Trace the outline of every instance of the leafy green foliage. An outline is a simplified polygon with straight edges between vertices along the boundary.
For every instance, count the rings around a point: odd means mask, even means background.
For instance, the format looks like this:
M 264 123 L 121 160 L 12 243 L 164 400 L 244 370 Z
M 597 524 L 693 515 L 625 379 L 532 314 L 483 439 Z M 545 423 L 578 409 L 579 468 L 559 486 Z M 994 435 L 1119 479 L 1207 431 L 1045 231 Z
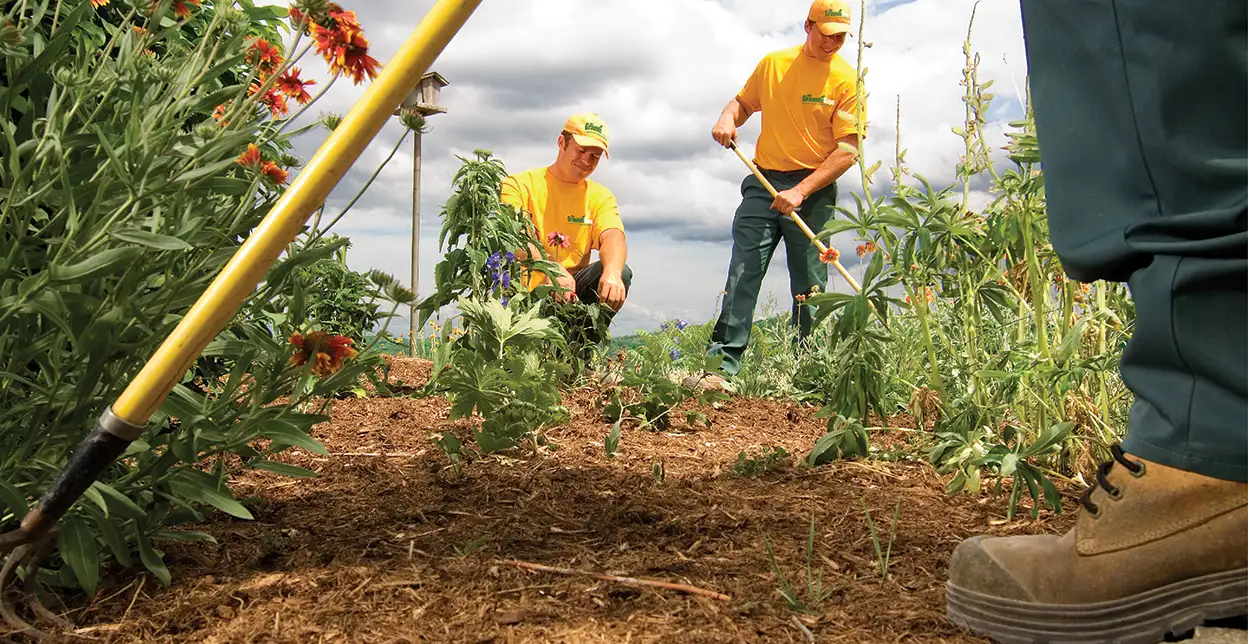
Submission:
M 538 315 L 536 306 L 515 310 L 503 306 L 497 299 L 479 303 L 462 297 L 458 302 L 465 324 L 466 333 L 458 342 L 446 344 L 450 369 L 439 374 L 435 364 L 434 390 L 447 393 L 453 401 L 451 419 L 468 418 L 475 412 L 485 420 L 473 436 L 481 451 L 488 453 L 512 449 L 523 439 L 544 427 L 566 421 L 570 416 L 562 404 L 558 384 L 566 373 L 567 365 L 542 359 L 540 348 L 545 343 L 558 340 L 558 335 L 549 322 Z
M 0 527 L 10 528 L 60 471 L 75 446 L 202 293 L 281 194 L 282 186 L 236 160 L 254 142 L 264 158 L 283 158 L 290 145 L 278 122 L 248 94 L 255 73 L 243 54 L 255 35 L 275 36 L 282 8 L 227 8 L 206 0 L 188 19 L 174 21 L 165 2 L 158 16 L 149 16 L 147 3 L 114 2 L 97 12 L 91 3 L 5 3 L 3 23 L 14 31 L 0 57 L 0 293 Z M 272 458 L 291 447 L 324 451 L 307 430 L 326 418 L 311 407 L 377 369 L 377 359 L 366 352 L 329 377 L 312 376 L 309 365 L 293 367 L 288 335 L 308 322 L 299 312 L 277 319 L 269 303 L 287 296 L 296 277 L 317 259 L 315 253 L 292 252 L 280 260 L 241 311 L 209 345 L 149 421 L 150 430 L 104 473 L 65 517 L 56 555 L 46 561 L 61 582 L 94 592 L 101 567 L 109 557 L 128 565 L 136 559 L 166 584 L 171 578 L 157 541 L 204 538 L 196 533 L 167 529 L 217 509 L 245 520 L 251 513 L 226 486 L 226 461 L 296 476 L 311 473 L 275 463 Z M 215 107 L 234 105 L 225 122 L 212 118 Z
M 747 456 L 745 451 L 740 451 L 732 470 L 733 475 L 740 477 L 755 477 L 782 467 L 788 463 L 790 456 L 783 447 L 775 446 L 766 446 L 754 456 Z
M 353 271 L 346 266 L 346 252 L 350 246 L 350 241 L 344 237 L 329 235 L 298 245 L 299 252 L 304 253 L 315 250 L 322 250 L 332 253 L 293 271 L 290 294 L 277 297 L 270 303 L 274 309 L 273 318 L 281 320 L 281 311 L 289 311 L 322 331 L 351 338 L 358 344 L 387 316 L 381 312 L 378 301 L 382 296 L 379 286 L 366 274 Z

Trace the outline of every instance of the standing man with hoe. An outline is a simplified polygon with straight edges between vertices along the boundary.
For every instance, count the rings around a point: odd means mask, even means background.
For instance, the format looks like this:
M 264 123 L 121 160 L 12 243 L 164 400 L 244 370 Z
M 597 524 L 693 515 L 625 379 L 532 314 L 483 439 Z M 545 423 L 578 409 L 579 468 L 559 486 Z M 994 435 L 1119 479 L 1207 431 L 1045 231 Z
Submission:
M 752 173 L 741 185 L 742 200 L 733 219 L 733 246 L 721 313 L 712 333 L 708 356 L 722 356 L 721 373 L 698 374 L 685 379 L 684 386 L 711 389 L 730 389 L 727 379 L 737 375 L 750 336 L 755 307 L 766 271 L 780 239 L 784 240 L 793 301 L 792 320 L 803 339 L 811 333 L 812 319 L 808 309 L 797 305 L 796 296 L 827 287 L 828 269 L 816 247 L 789 214 L 800 207 L 808 227 L 818 232 L 832 216 L 837 197 L 836 181 L 856 162 L 856 155 L 840 147 L 842 143 L 856 150 L 860 147 L 858 128 L 853 119 L 858 107 L 857 70 L 837 54 L 849 35 L 851 13 L 849 4 L 842 0 L 814 0 L 804 26 L 806 37 L 803 44 L 766 54 L 740 91 L 725 107 L 711 132 L 716 142 L 729 149 L 736 145 L 737 130 L 754 112 L 761 112 L 762 123 L 754 163 L 777 191 L 775 198 Z

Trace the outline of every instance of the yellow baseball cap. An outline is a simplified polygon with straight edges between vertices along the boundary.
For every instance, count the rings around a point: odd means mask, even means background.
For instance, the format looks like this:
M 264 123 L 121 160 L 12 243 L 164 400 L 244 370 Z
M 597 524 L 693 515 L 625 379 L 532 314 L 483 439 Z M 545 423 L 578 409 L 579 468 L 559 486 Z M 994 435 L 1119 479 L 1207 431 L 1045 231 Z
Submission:
M 608 150 L 609 138 L 609 128 L 597 113 L 586 112 L 573 115 L 566 120 L 563 130 L 571 134 L 574 141 L 581 146 L 602 148 L 605 156 L 609 156 Z
M 850 29 L 851 12 L 850 5 L 845 0 L 816 0 L 812 3 L 807 19 L 816 23 L 822 33 L 829 36 L 841 33 L 848 33 Z

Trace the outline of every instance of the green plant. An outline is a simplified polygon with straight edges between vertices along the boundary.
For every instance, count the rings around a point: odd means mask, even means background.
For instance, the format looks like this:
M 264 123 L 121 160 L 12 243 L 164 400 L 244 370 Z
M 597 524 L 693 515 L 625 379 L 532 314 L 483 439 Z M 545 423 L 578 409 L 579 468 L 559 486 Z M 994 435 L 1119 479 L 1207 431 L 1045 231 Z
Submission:
M 869 456 L 869 437 L 861 422 L 855 418 L 848 418 L 824 408 L 816 415 L 828 417 L 828 432 L 818 439 L 806 459 L 807 465 L 812 467 L 824 464 L 838 459 Z
M 0 522 L 5 528 L 25 514 L 32 499 L 45 489 L 98 416 L 180 320 L 280 195 L 290 166 L 299 164 L 289 153 L 285 97 L 274 85 L 279 76 L 303 86 L 289 69 L 294 60 L 266 39 L 276 40 L 284 8 L 206 1 L 173 14 L 170 3 L 114 2 L 98 9 L 92 3 L 8 2 L 0 10 L 5 42 L 0 57 L 0 195 L 0 411 Z M 226 480 L 237 466 L 307 477 L 312 472 L 274 460 L 290 447 L 325 452 L 307 431 L 326 418 L 314 407 L 377 370 L 378 356 L 340 342 L 318 363 L 319 349 L 294 350 L 288 338 L 309 328 L 298 314 L 277 321 L 265 315 L 265 303 L 285 295 L 315 255 L 292 251 L 278 262 L 243 308 L 211 343 L 148 422 L 150 430 L 104 473 L 64 518 L 57 549 L 39 580 L 94 591 L 109 556 L 125 566 L 139 561 L 165 584 L 171 579 L 158 544 L 169 539 L 209 540 L 203 533 L 169 529 L 181 523 L 203 520 L 206 507 L 250 519 L 248 506 L 234 499 Z
M 419 328 L 437 311 L 464 298 L 475 301 L 495 299 L 505 303 L 517 294 L 524 292 L 523 277 L 526 272 L 537 271 L 550 275 L 558 273 L 557 265 L 545 257 L 544 246 L 540 258 L 517 259 L 516 251 L 527 248 L 536 237 L 536 229 L 531 220 L 509 205 L 500 203 L 501 184 L 507 173 L 503 164 L 486 150 L 475 150 L 473 159 L 461 157 L 462 165 L 453 178 L 453 192 L 441 212 L 443 224 L 437 241 L 444 257 L 434 269 L 435 292 L 419 304 Z M 539 299 L 550 291 L 552 286 L 534 288 L 533 295 Z
M 871 452 L 865 425 L 883 424 L 892 414 L 908 414 L 914 422 L 916 441 L 940 470 L 950 474 L 949 491 L 979 493 L 983 476 L 995 477 L 994 493 L 1010 481 L 1007 515 L 1012 517 L 1024 491 L 1033 498 L 1033 513 L 1045 505 L 1058 509 L 1055 480 L 1071 480 L 1121 434 L 1131 397 L 1115 370 L 1135 313 L 1124 288 L 1110 284 L 1081 285 L 1066 280 L 1048 239 L 1040 150 L 1027 99 L 1023 117 L 1011 123 L 1005 148 L 1012 167 L 1000 171 L 991 155 L 986 116 L 992 103 L 991 82 L 978 80 L 979 56 L 972 51 L 969 31 L 963 46 L 966 121 L 953 131 L 965 145 L 953 185 L 942 188 L 909 171 L 899 135 L 892 170 L 892 196 L 874 196 L 874 176 L 883 163 L 857 156 L 864 188 L 819 234 L 823 238 L 853 232 L 864 264 L 861 294 L 822 293 L 803 298 L 803 305 L 814 306 L 819 325 L 792 378 L 797 398 L 821 403 L 829 425 L 806 459 L 812 465 Z M 974 182 L 990 184 L 990 197 L 979 212 L 969 211 Z M 866 127 L 861 113 L 847 116 Z M 866 74 L 860 63 L 860 90 Z
M 799 592 L 780 567 L 777 561 L 769 538 L 764 536 L 765 549 L 779 585 L 778 591 L 790 610 L 803 613 L 814 613 L 819 606 L 830 597 L 833 590 L 824 586 L 822 572 L 815 574 L 812 570 L 814 555 L 815 521 L 812 516 L 809 527 L 805 551 L 805 577 L 806 585 L 804 593 Z
M 865 505 L 865 501 L 860 498 L 866 518 L 873 549 L 882 579 L 887 581 L 891 557 L 891 551 L 896 536 L 896 532 L 899 516 L 900 502 L 895 504 L 892 522 L 889 529 L 889 537 L 886 545 L 882 545 L 879 533 L 870 512 Z
M 328 332 L 349 337 L 361 343 L 387 315 L 382 313 L 377 302 L 381 295 L 377 286 L 367 274 L 354 271 L 346 267 L 346 252 L 350 246 L 349 239 L 334 234 L 300 246 L 300 250 L 325 249 L 333 253 L 293 272 L 290 295 L 281 295 L 270 303 L 276 309 L 271 316 L 280 320 L 281 311 L 289 311 L 301 315 L 308 323 Z
M 620 434 L 620 425 L 618 422 L 613 424 L 607 435 L 604 439 L 604 451 L 608 459 L 614 458 L 618 453 Z
M 478 448 L 487 453 L 510 449 L 543 427 L 566 421 L 570 417 L 561 400 L 558 384 L 566 375 L 568 366 L 542 359 L 541 349 L 546 343 L 558 341 L 558 332 L 538 312 L 537 304 L 520 295 L 506 307 L 498 300 L 477 302 L 462 297 L 458 303 L 467 332 L 456 342 L 445 342 L 435 360 L 429 390 L 447 393 L 452 400 L 451 419 L 468 418 L 476 411 L 484 420 L 474 434 Z M 459 453 L 457 441 L 453 453 Z
M 747 457 L 745 450 L 739 453 L 732 471 L 733 475 L 740 477 L 754 477 L 782 467 L 786 465 L 790 457 L 787 451 L 782 447 L 764 446 L 756 455 Z

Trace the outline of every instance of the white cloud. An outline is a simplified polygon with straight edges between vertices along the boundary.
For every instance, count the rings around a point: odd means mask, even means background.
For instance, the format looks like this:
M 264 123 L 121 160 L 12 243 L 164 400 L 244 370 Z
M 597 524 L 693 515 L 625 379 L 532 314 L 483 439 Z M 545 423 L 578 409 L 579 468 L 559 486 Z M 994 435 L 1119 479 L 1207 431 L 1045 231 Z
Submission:
M 617 194 L 630 236 L 630 262 L 638 275 L 629 304 L 618 320 L 617 333 L 652 327 L 667 318 L 709 319 L 722 286 L 730 249 L 730 224 L 746 167 L 710 139 L 709 131 L 724 104 L 735 94 L 762 54 L 800 42 L 808 0 L 595 0 L 512 0 L 482 4 L 432 67 L 451 80 L 440 99 L 450 112 L 430 118 L 431 132 L 423 138 L 421 291 L 427 293 L 436 255 L 437 214 L 460 162 L 453 155 L 470 155 L 474 148 L 490 148 L 513 172 L 550 163 L 555 155 L 554 140 L 567 115 L 580 109 L 600 112 L 613 129 L 613 154 L 593 176 Z M 961 81 L 965 61 L 962 48 L 974 0 L 874 0 L 868 3 L 862 65 L 868 68 L 868 161 L 893 159 L 896 142 L 896 104 L 900 96 L 902 142 L 910 169 L 941 186 L 950 184 L 963 142 L 949 130 L 965 120 Z M 370 190 L 338 226 L 355 244 L 347 260 L 356 269 L 380 268 L 405 278 L 408 274 L 412 153 L 406 141 Z M 1017 92 L 1027 75 L 1018 3 L 991 0 L 978 4 L 972 50 L 981 54 L 979 80 L 993 80 L 996 98 L 990 142 L 996 149 L 1005 143 L 1002 123 L 1020 115 Z M 387 62 L 432 4 L 431 0 L 346 0 L 343 4 L 357 12 L 377 58 Z M 350 199 L 395 144 L 402 131 L 397 122 L 386 126 L 332 195 L 328 216 Z M 340 79 L 307 115 L 328 111 L 345 113 L 364 90 Z M 788 302 L 782 247 L 766 281 L 778 301 Z M 325 135 L 321 130 L 300 138 L 298 152 L 308 159 Z M 299 63 L 313 78 L 327 79 L 326 66 L 311 54 Z M 848 191 L 862 189 L 857 171 L 841 179 L 843 207 L 853 203 Z M 757 116 L 740 133 L 744 148 L 751 151 L 758 129 Z M 851 37 L 842 55 L 855 64 L 859 40 Z M 887 188 L 887 168 L 876 175 L 875 194 Z M 846 240 L 843 254 L 852 258 L 852 241 Z M 832 283 L 845 287 L 833 272 Z

